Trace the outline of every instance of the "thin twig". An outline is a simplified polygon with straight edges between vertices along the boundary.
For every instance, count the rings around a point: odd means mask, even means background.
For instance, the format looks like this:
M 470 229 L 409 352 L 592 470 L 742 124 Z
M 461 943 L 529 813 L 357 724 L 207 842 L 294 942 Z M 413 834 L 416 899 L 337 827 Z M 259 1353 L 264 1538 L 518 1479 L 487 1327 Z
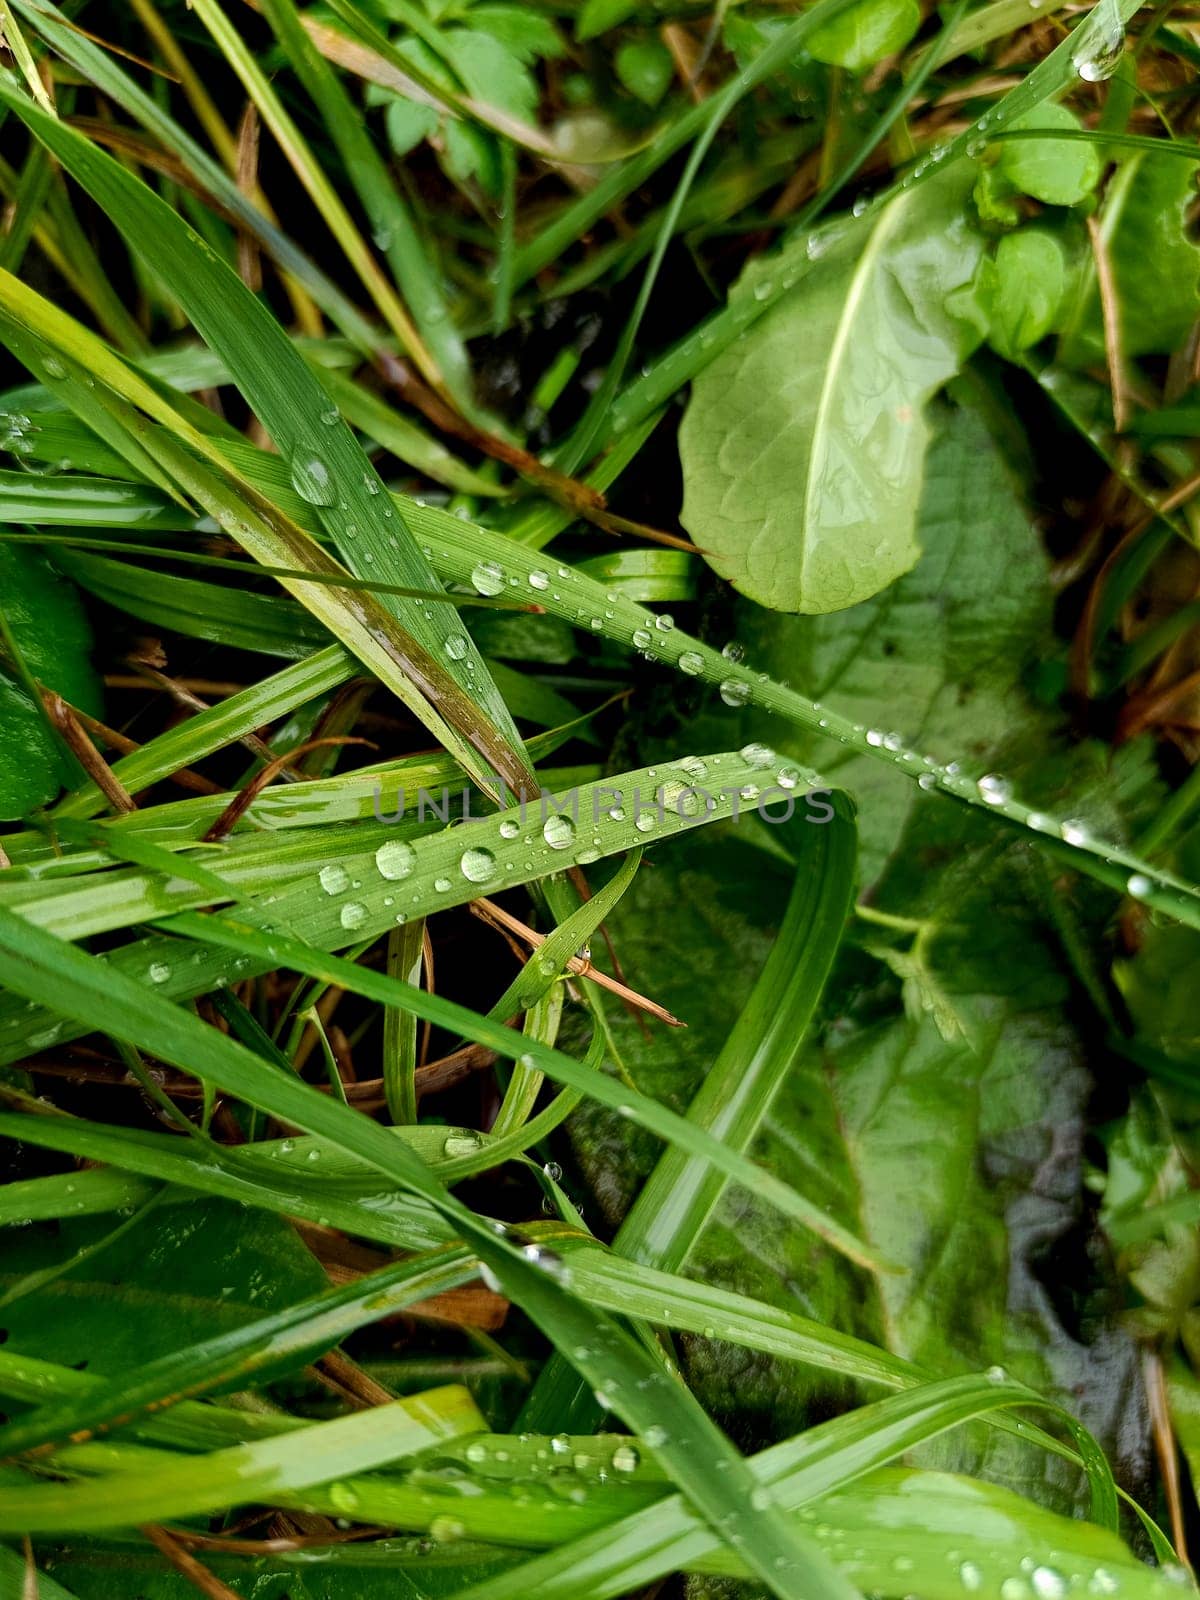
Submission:
M 1131 404 L 1125 379 L 1120 330 L 1119 301 L 1111 264 L 1096 217 L 1088 217 L 1087 224 L 1096 270 L 1102 313 L 1106 357 L 1110 380 L 1115 431 L 1119 434 L 1126 431 L 1131 417 Z
M 101 791 L 114 809 L 123 813 L 130 813 L 137 809 L 135 802 L 104 760 L 70 705 L 57 692 L 42 689 L 42 698 L 48 714 L 63 740 L 91 779 Z
M 213 1600 L 240 1600 L 235 1592 L 223 1583 L 192 1555 L 169 1533 L 159 1525 L 148 1524 L 141 1526 L 139 1530 L 149 1541 L 155 1545 L 168 1562 L 200 1592 Z
M 589 959 L 573 956 L 565 963 L 566 970 L 577 976 L 585 977 L 614 993 L 633 1006 L 654 1016 L 671 1026 L 680 1027 L 687 1026 L 662 1006 L 626 986 L 594 966 Z M 484 897 L 470 902 L 471 912 L 484 921 L 513 934 L 535 949 L 546 943 L 546 936 L 535 931 L 495 903 Z

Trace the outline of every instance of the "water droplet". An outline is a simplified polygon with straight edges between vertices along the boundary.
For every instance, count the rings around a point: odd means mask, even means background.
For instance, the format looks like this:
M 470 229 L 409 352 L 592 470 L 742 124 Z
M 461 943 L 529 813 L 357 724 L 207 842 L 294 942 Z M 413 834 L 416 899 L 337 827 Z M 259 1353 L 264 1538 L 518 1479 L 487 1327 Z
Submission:
M 669 632 L 674 626 L 674 618 L 669 614 L 663 613 L 655 617 L 655 625 L 658 630 L 662 632 Z
M 752 767 L 762 769 L 770 765 L 774 759 L 774 754 L 768 747 L 761 743 L 753 742 L 742 747 L 739 753 L 742 760 Z
M 552 813 L 545 820 L 542 830 L 544 841 L 553 849 L 565 849 L 570 847 L 575 837 L 575 826 L 571 818 L 560 813 Z
M 934 789 L 937 784 L 937 777 L 935 773 L 926 771 L 920 774 L 917 779 L 918 787 L 926 791 Z
M 1120 1587 L 1119 1579 L 1111 1572 L 1103 1568 L 1097 1568 L 1088 1583 L 1087 1587 L 1089 1594 L 1102 1595 L 1109 1595 L 1116 1594 Z
M 776 775 L 776 781 L 779 787 L 785 790 L 795 789 L 799 780 L 799 770 L 793 766 L 785 766 L 780 768 Z
M 1128 878 L 1126 886 L 1127 892 L 1133 899 L 1144 899 L 1150 894 L 1153 888 L 1152 880 L 1144 874 L 1133 874 Z
M 988 804 L 997 805 L 1007 802 L 1011 797 L 1011 786 L 1007 779 L 998 774 L 992 773 L 985 775 L 978 780 L 977 787 L 981 798 Z
M 312 505 L 320 507 L 334 505 L 335 495 L 328 467 L 321 458 L 309 452 L 300 452 L 293 459 L 291 467 L 291 479 L 293 487 L 303 500 Z
M 406 877 L 413 871 L 417 859 L 416 852 L 409 843 L 399 840 L 387 840 L 376 850 L 375 857 L 376 867 L 382 877 L 391 881 L 395 881 Z
M 634 1446 L 626 1444 L 621 1444 L 614 1450 L 611 1460 L 611 1464 L 614 1470 L 627 1473 L 635 1471 L 640 1463 L 640 1455 Z
M 439 893 L 446 893 L 450 892 L 452 885 L 451 880 L 444 876 L 440 876 L 434 879 L 434 889 Z
M 1064 1575 L 1056 1569 L 1042 1565 L 1037 1565 L 1030 1574 L 1031 1584 L 1035 1594 L 1043 1600 L 1061 1600 L 1068 1592 L 1068 1581 Z
M 444 1157 L 451 1159 L 474 1155 L 482 1146 L 483 1142 L 479 1135 L 474 1133 L 461 1133 L 447 1136 L 443 1143 L 442 1152 Z
M 980 1589 L 983 1584 L 983 1574 L 979 1566 L 974 1562 L 968 1560 L 963 1562 L 959 1569 L 959 1577 L 964 1589 L 971 1593 Z
M 643 811 L 638 814 L 635 820 L 635 826 L 637 830 L 646 833 L 653 830 L 656 824 L 656 818 L 652 812 Z
M 720 683 L 719 688 L 720 697 L 727 706 L 734 708 L 738 708 L 747 704 L 751 695 L 750 685 L 736 679 L 726 679 Z
M 461 857 L 460 866 L 464 876 L 473 883 L 484 883 L 496 875 L 497 869 L 495 858 L 490 850 L 482 847 L 474 847 L 465 851 Z
M 1119 68 L 1124 52 L 1124 34 L 1119 28 L 1111 30 L 1107 37 L 1082 47 L 1073 55 L 1072 62 L 1079 77 L 1089 83 L 1096 83 L 1111 78 Z
M 484 1463 L 488 1458 L 488 1448 L 480 1441 L 472 1441 L 466 1448 L 464 1453 L 467 1461 L 476 1465 Z
M 467 638 L 460 634 L 450 634 L 444 642 L 444 650 L 451 659 L 458 660 L 464 659 L 467 655 L 470 647 Z
M 340 919 L 342 927 L 348 930 L 360 927 L 366 919 L 367 913 L 366 907 L 359 902 L 349 901 L 341 908 Z
M 680 768 L 690 776 L 698 781 L 704 778 L 708 771 L 707 764 L 701 758 L 693 756 L 686 756 L 679 761 Z
M 501 837 L 506 840 L 511 840 L 517 837 L 520 831 L 520 824 L 514 819 L 509 818 L 502 821 L 499 826 L 499 833 Z
M 539 569 L 535 569 L 529 573 L 528 581 L 531 587 L 539 591 L 544 591 L 548 589 L 550 581 L 549 576 L 546 572 Z
M 438 1544 L 452 1543 L 466 1536 L 466 1526 L 459 1520 L 447 1515 L 438 1515 L 429 1524 L 429 1535 Z
M 1068 819 L 1061 824 L 1061 837 L 1067 843 L 1078 846 L 1086 843 L 1088 838 L 1087 830 L 1084 824 L 1078 820 Z
M 155 984 L 163 984 L 171 978 L 171 967 L 165 962 L 157 961 L 151 963 L 148 970 L 151 981 Z
M 659 1448 L 668 1442 L 668 1434 L 664 1428 L 653 1423 L 644 1432 L 643 1436 L 646 1443 L 653 1448 Z
M 1029 1586 L 1022 1578 L 1013 1576 L 1005 1579 L 1001 1584 L 999 1592 L 1000 1600 L 1028 1600 L 1030 1593 Z
M 323 425 L 328 426 L 333 426 L 339 421 L 340 413 L 336 407 L 332 407 L 324 410 L 320 414 L 320 420 Z
M 633 633 L 632 638 L 632 642 L 637 649 L 641 650 L 645 650 L 649 648 L 652 642 L 652 635 L 648 629 L 644 628 L 638 628 Z
M 46 356 L 43 365 L 44 372 L 47 377 L 55 379 L 61 379 L 67 377 L 67 369 L 61 360 L 54 356 Z
M 1005 1368 L 1000 1365 L 993 1365 L 988 1368 L 985 1375 L 988 1382 L 999 1385 L 1008 1382 L 1008 1375 Z
M 703 672 L 705 663 L 703 658 L 699 653 L 692 651 L 686 651 L 678 658 L 678 664 L 681 671 L 690 676 L 700 676 Z
M 336 863 L 330 863 L 320 869 L 318 877 L 322 889 L 329 895 L 336 895 L 344 892 L 349 887 L 349 877 L 344 867 Z
M 501 593 L 505 585 L 505 575 L 503 569 L 497 562 L 490 560 L 482 560 L 474 566 L 471 575 L 471 580 L 478 593 L 491 598 Z
M 739 641 L 730 641 L 722 647 L 722 656 L 733 664 L 739 664 L 744 660 L 746 652 L 744 647 Z

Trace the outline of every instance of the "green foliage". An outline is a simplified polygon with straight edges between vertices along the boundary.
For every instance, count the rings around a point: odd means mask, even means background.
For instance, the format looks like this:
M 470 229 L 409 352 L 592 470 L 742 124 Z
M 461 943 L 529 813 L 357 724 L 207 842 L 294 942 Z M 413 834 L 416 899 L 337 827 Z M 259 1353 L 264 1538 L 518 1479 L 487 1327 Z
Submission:
M 199 1591 L 274 1600 L 603 1600 L 659 1591 L 698 1600 L 1071 1600 L 1074 1595 L 1159 1600 L 1191 1585 L 1168 1539 L 1189 1531 L 1200 1452 L 1200 1168 L 1198 634 L 1194 47 L 1181 23 L 1120 0 L 1083 10 L 996 0 L 923 14 L 911 0 L 510 6 L 506 0 L 139 0 L 131 7 L 0 0 L 6 152 L 0 163 L 0 817 L 0 1595 L 65 1600 L 177 1600 Z
M 810 52 L 817 60 L 856 72 L 861 72 L 900 49 L 910 41 L 920 24 L 920 10 L 914 0 L 859 0 L 835 21 L 817 30 L 810 42 Z
M 55 796 L 61 787 L 74 781 L 79 769 L 32 697 L 35 684 L 51 690 L 88 715 L 98 715 L 102 709 L 100 684 L 90 662 L 92 634 L 77 592 L 43 556 L 31 550 L 0 546 L 0 585 L 7 638 L 0 645 L 0 817 L 15 820 Z
M 748 597 L 777 610 L 811 614 L 844 609 L 874 593 L 912 566 L 919 553 L 915 525 L 927 431 L 923 410 L 932 393 L 952 376 L 983 331 L 977 288 L 984 245 L 963 212 L 968 175 L 961 170 L 896 199 L 866 224 L 833 241 L 792 291 L 757 322 L 754 331 L 711 364 L 695 385 L 681 435 L 686 500 L 680 517 L 714 568 Z M 796 257 L 808 259 L 808 241 L 800 240 L 780 258 L 753 264 L 733 291 L 740 298 L 763 298 Z

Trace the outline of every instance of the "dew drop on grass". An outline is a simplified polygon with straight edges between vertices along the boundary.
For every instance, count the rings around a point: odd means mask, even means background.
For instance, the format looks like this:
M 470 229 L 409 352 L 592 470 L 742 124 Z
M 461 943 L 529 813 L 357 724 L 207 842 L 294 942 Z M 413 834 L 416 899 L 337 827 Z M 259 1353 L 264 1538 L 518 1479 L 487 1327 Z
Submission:
M 545 819 L 542 830 L 544 841 L 553 849 L 559 850 L 569 848 L 575 839 L 575 826 L 570 817 L 559 813 L 553 813 Z
M 742 747 L 739 753 L 742 760 L 753 768 L 762 769 L 770 765 L 774 757 L 772 751 L 762 743 L 752 742 Z
M 1072 63 L 1079 77 L 1089 83 L 1098 83 L 1111 78 L 1120 66 L 1124 52 L 1124 34 L 1118 26 L 1107 29 L 1105 38 L 1081 47 L 1072 57 Z
M 452 1543 L 464 1537 L 466 1533 L 465 1525 L 459 1520 L 447 1515 L 440 1515 L 433 1518 L 429 1526 L 429 1535 L 436 1543 L 443 1544 Z
M 703 759 L 693 756 L 684 756 L 678 763 L 681 769 L 691 777 L 698 781 L 704 778 L 708 771 L 707 765 Z
M 325 462 L 310 451 L 301 451 L 293 458 L 291 466 L 291 482 L 298 495 L 309 504 L 320 507 L 332 506 L 335 501 L 334 488 L 329 470 Z
M 621 1472 L 628 1473 L 635 1471 L 640 1463 L 640 1455 L 634 1446 L 627 1444 L 621 1444 L 616 1447 L 611 1458 L 611 1464 L 614 1470 Z
M 462 660 L 467 656 L 469 649 L 469 643 L 464 635 L 455 633 L 448 636 L 444 643 L 444 651 L 452 660 Z
M 503 569 L 496 561 L 482 560 L 474 566 L 471 575 L 472 583 L 479 594 L 488 597 L 493 597 L 501 593 L 505 585 L 505 575 Z
M 168 981 L 171 975 L 171 968 L 166 962 L 152 962 L 148 970 L 151 981 L 156 984 L 162 984 Z
M 1063 1600 L 1068 1591 L 1068 1581 L 1064 1575 L 1056 1569 L 1045 1565 L 1039 1565 L 1034 1567 L 1030 1575 L 1030 1582 L 1035 1595 L 1041 1600 Z
M 1089 1594 L 1098 1595 L 1112 1595 L 1118 1593 L 1120 1586 L 1119 1578 L 1105 1568 L 1097 1568 L 1088 1583 L 1087 1590 Z
M 997 774 L 986 774 L 978 780 L 977 787 L 981 798 L 988 804 L 997 805 L 1007 802 L 1011 797 L 1011 786 L 1007 779 Z
M 318 874 L 318 879 L 323 890 L 330 895 L 336 895 L 344 892 L 349 887 L 349 877 L 344 867 L 336 863 L 331 863 L 322 867 Z
M 461 857 L 460 866 L 464 876 L 473 883 L 484 883 L 496 875 L 497 869 L 495 858 L 490 850 L 482 847 L 474 847 L 465 851 Z
M 550 580 L 548 575 L 544 570 L 536 569 L 530 572 L 528 579 L 530 587 L 540 592 L 546 591 L 549 587 Z
M 968 1560 L 961 1563 L 959 1570 L 959 1578 L 963 1588 L 968 1592 L 976 1592 L 983 1586 L 983 1574 L 981 1569 L 975 1562 Z
M 998 1385 L 1008 1382 L 1008 1375 L 1006 1370 L 1003 1366 L 997 1365 L 993 1365 L 987 1369 L 985 1376 L 988 1382 Z
M 1133 874 L 1128 878 L 1126 886 L 1127 892 L 1133 899 L 1144 899 L 1150 894 L 1153 888 L 1152 880 L 1144 874 Z
M 474 1441 L 466 1447 L 464 1454 L 467 1461 L 475 1465 L 483 1464 L 488 1458 L 488 1449 L 481 1441 Z
M 499 832 L 502 839 L 509 840 L 516 838 L 520 831 L 520 825 L 516 820 L 510 819 L 506 819 L 499 824 Z
M 751 696 L 751 690 L 749 685 L 739 680 L 730 678 L 721 682 L 719 686 L 720 697 L 727 706 L 734 708 L 739 708 L 746 705 L 749 701 Z
M 635 826 L 640 832 L 647 833 L 652 831 L 656 824 L 656 818 L 652 812 L 642 811 L 635 820 Z
M 365 906 L 358 902 L 350 901 L 343 905 L 340 914 L 341 925 L 347 930 L 359 928 L 365 921 L 367 914 Z
M 739 664 L 744 660 L 746 652 L 744 647 L 739 641 L 730 641 L 722 647 L 722 656 L 732 663 Z
M 674 618 L 669 614 L 663 613 L 655 617 L 655 625 L 658 630 L 662 632 L 669 632 L 674 626 Z
M 445 1158 L 452 1159 L 470 1156 L 476 1153 L 482 1146 L 483 1141 L 476 1133 L 450 1134 L 443 1142 L 442 1153 Z
M 1088 839 L 1088 833 L 1083 823 L 1072 819 L 1063 822 L 1061 829 L 1061 835 L 1064 841 L 1070 844 L 1078 846 L 1086 843 Z
M 375 852 L 375 861 L 377 869 L 383 878 L 393 881 L 405 878 L 412 872 L 416 863 L 416 852 L 409 843 L 399 840 L 387 840 Z
M 669 1436 L 666 1430 L 659 1425 L 653 1424 L 644 1430 L 643 1439 L 652 1448 L 660 1448 L 668 1442 Z
M 640 650 L 646 650 L 651 646 L 652 640 L 652 635 L 648 629 L 644 628 L 639 628 L 634 630 L 632 637 L 632 642 L 635 647 Z
M 678 658 L 678 664 L 681 671 L 690 676 L 700 676 L 703 672 L 705 663 L 703 658 L 698 652 L 686 651 Z

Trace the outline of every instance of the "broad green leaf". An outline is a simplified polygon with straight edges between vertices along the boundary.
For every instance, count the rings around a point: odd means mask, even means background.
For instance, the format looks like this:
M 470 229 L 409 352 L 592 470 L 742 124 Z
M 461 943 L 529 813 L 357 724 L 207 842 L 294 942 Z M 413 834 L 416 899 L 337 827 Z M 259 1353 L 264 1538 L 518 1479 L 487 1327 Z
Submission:
M 686 487 L 681 518 L 711 566 L 744 594 L 775 610 L 810 613 L 844 609 L 879 591 L 912 565 L 920 553 L 915 524 L 928 433 L 923 407 L 984 331 L 975 298 L 984 245 L 965 214 L 969 173 L 961 166 L 936 183 L 901 196 L 879 213 L 870 229 L 852 229 L 803 276 L 797 288 L 708 366 L 695 383 L 679 439 Z M 785 270 L 787 258 L 752 264 L 734 291 L 737 298 L 754 300 Z
M 1099 155 L 1094 145 L 1053 138 L 1041 139 L 1034 137 L 1006 140 L 1001 144 L 998 171 L 1013 189 L 1049 204 L 1068 206 L 1076 204 L 1092 193 L 1099 179 L 1101 170 Z M 1043 105 L 1010 123 L 1012 130 L 1077 130 L 1080 125 L 1074 114 L 1062 105 Z
M 78 594 L 44 556 L 31 550 L 0 544 L 0 612 L 30 675 L 87 715 L 101 714 L 102 698 L 99 680 L 90 662 L 91 632 Z M 16 819 L 54 797 L 61 788 L 77 780 L 79 769 L 60 741 L 52 733 L 41 710 L 33 703 L 22 680 L 4 670 L 3 649 L 0 644 L 0 819 Z
M 816 59 L 858 73 L 903 48 L 915 34 L 921 22 L 920 9 L 915 0 L 859 0 L 834 21 L 816 30 L 808 41 L 808 50 Z
M 1140 152 L 1123 161 L 1108 184 L 1098 220 L 1101 241 L 1111 266 L 1119 307 L 1121 347 L 1126 358 L 1172 352 L 1182 347 L 1200 312 L 1200 253 L 1188 224 L 1195 195 L 1194 176 L 1187 162 Z M 1089 252 L 1081 258 L 1070 317 L 1063 332 L 1065 358 L 1075 364 L 1090 363 L 1103 356 L 1104 338 L 1094 259 Z
M 670 54 L 662 43 L 655 38 L 628 40 L 620 46 L 615 57 L 615 67 L 621 83 L 642 102 L 652 107 L 659 103 L 671 81 L 674 69 Z
M 156 1207 L 113 1244 L 4 1308 L 2 1318 L 9 1335 L 4 1348 L 72 1366 L 81 1363 L 96 1373 L 135 1372 L 145 1363 L 199 1338 L 233 1330 L 322 1288 L 324 1274 L 287 1223 L 262 1211 L 247 1211 L 226 1200 L 197 1198 L 191 1206 Z M 71 1220 L 68 1213 L 56 1230 L 34 1225 L 8 1234 L 4 1251 L 3 1290 L 8 1292 L 28 1274 L 63 1265 L 114 1228 L 112 1219 Z
M 999 353 L 1012 359 L 1036 343 L 1055 327 L 1066 289 L 1067 269 L 1062 249 L 1054 235 L 1039 228 L 1023 228 L 1004 236 L 999 242 L 994 259 L 990 308 L 989 340 Z

